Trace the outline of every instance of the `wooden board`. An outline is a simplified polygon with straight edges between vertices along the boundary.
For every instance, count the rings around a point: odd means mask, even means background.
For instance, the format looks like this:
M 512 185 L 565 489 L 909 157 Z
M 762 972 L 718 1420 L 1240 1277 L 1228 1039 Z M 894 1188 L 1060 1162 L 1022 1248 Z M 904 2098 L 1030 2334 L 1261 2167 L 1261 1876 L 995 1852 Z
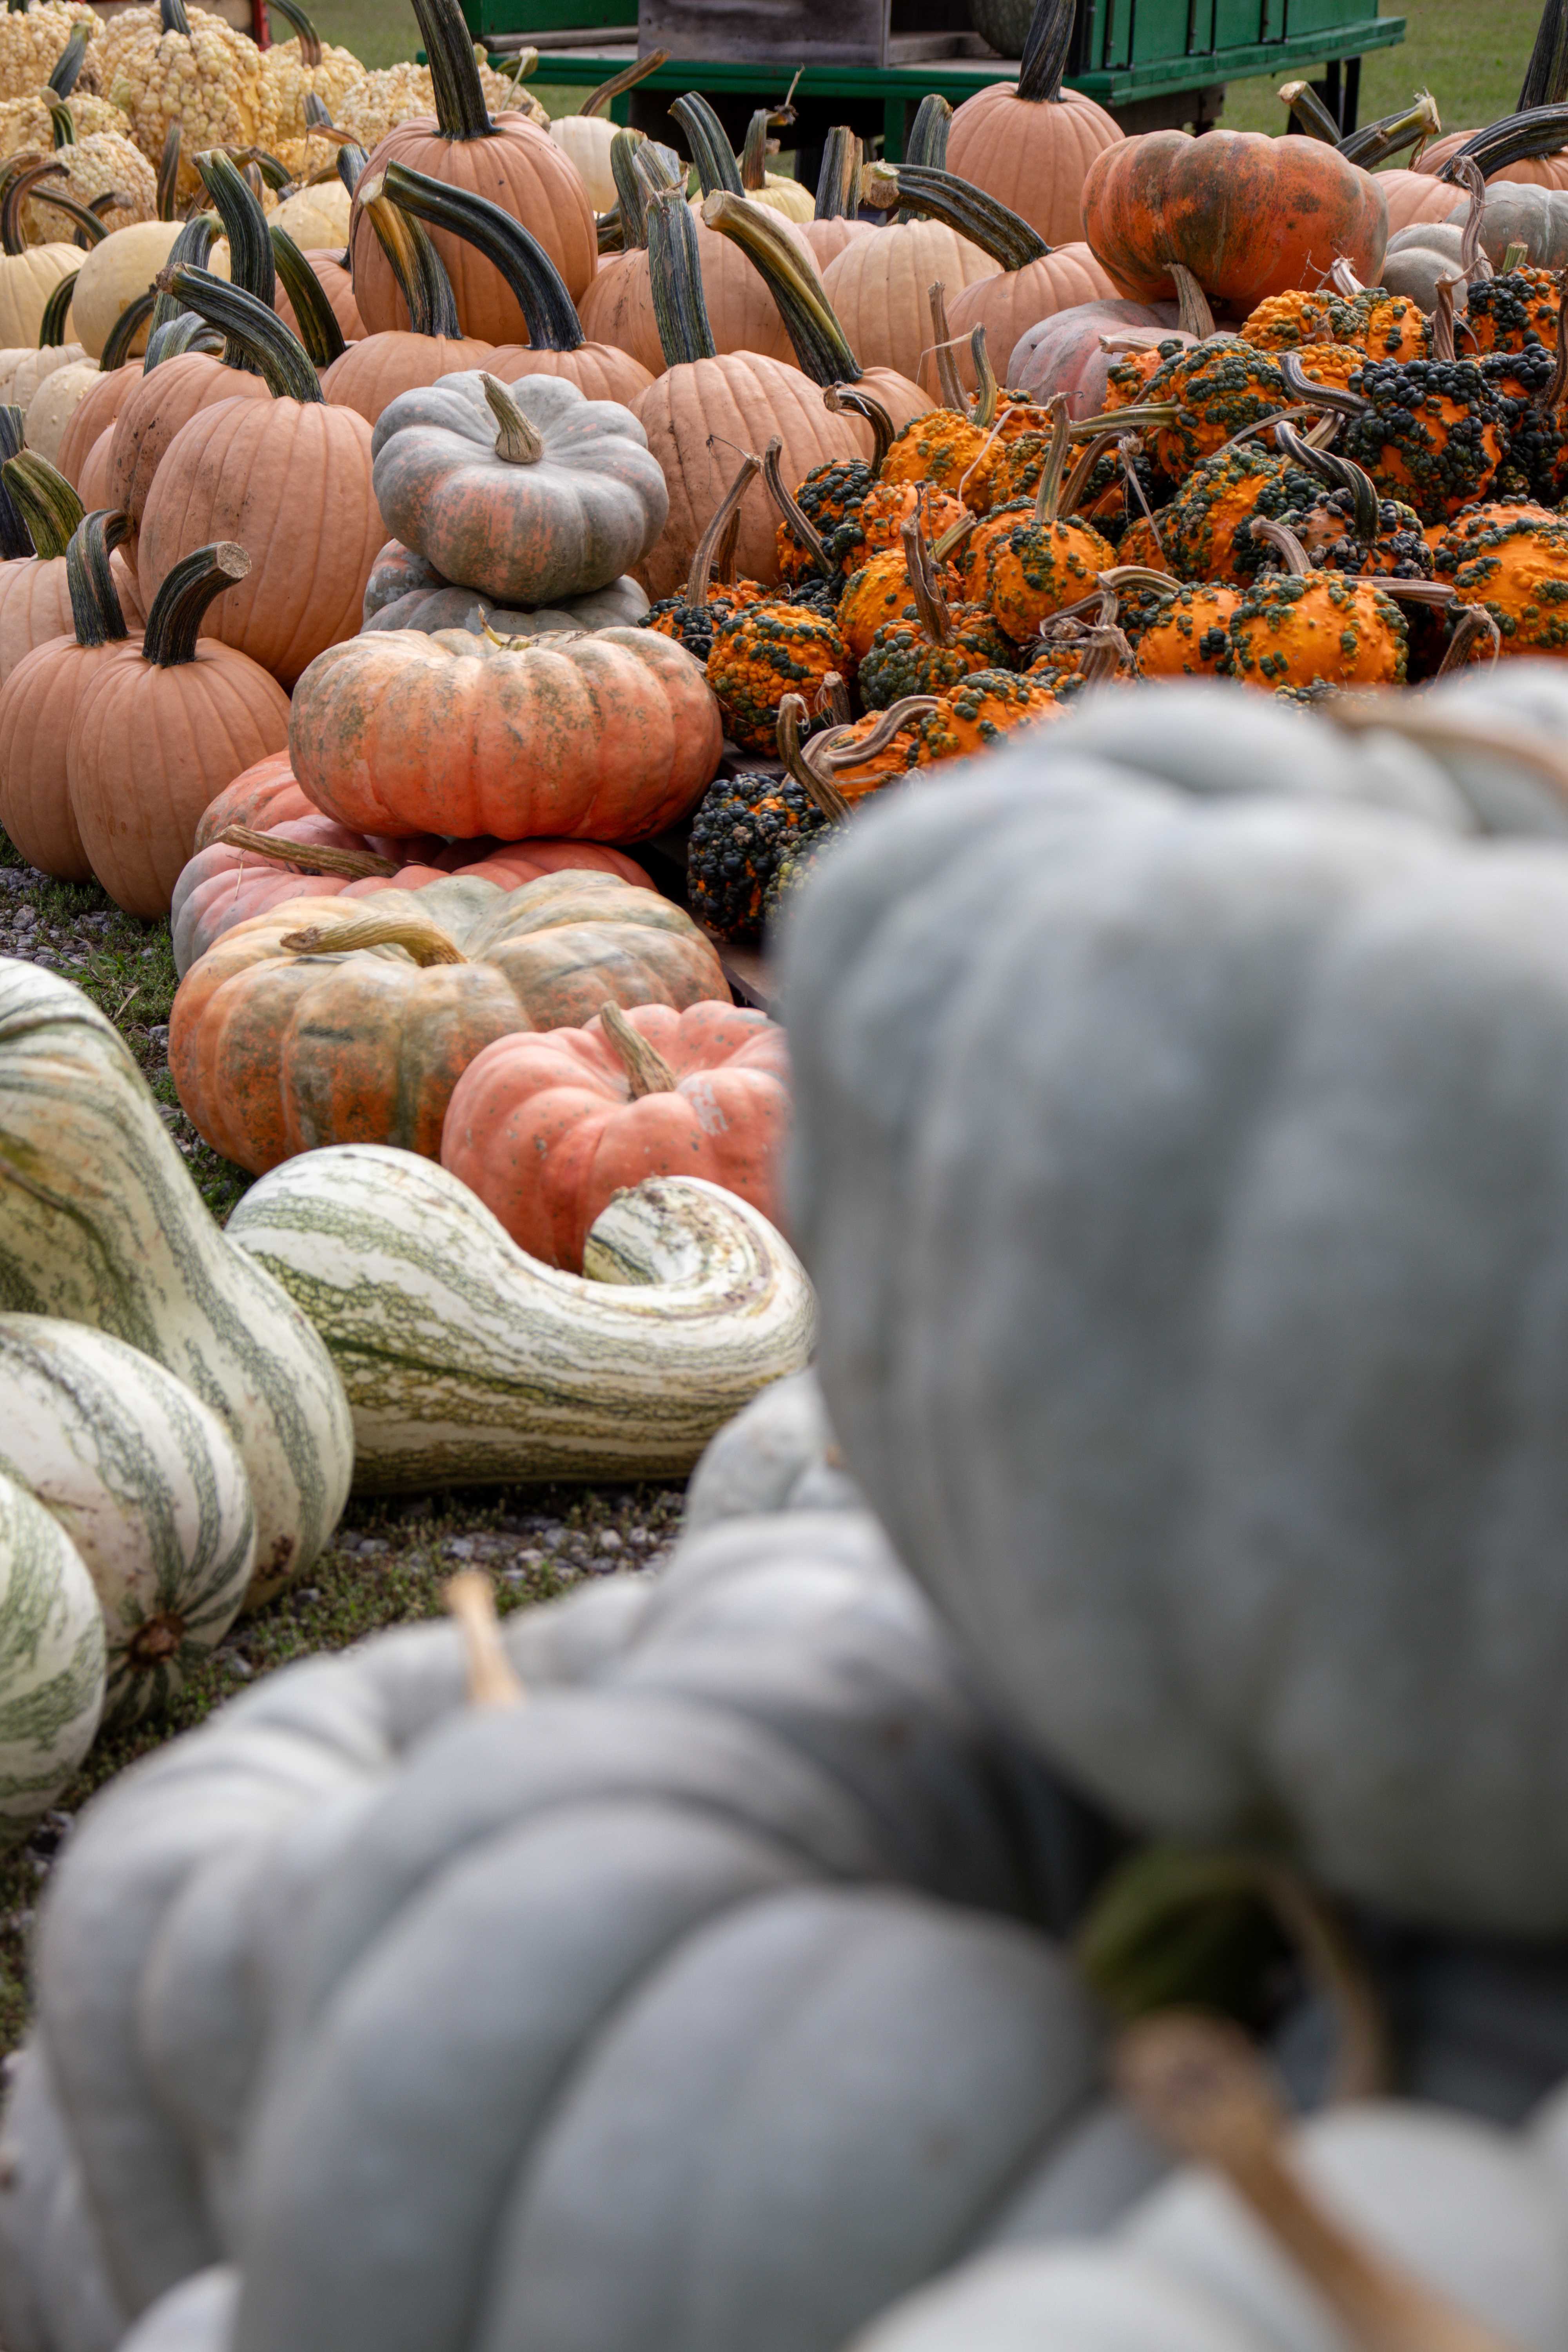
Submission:
M 819 0 L 639 0 L 638 26 L 639 49 L 645 54 L 660 47 L 684 60 L 769 61 L 784 66 L 883 67 L 888 63 L 890 0 L 834 0 L 830 7 Z

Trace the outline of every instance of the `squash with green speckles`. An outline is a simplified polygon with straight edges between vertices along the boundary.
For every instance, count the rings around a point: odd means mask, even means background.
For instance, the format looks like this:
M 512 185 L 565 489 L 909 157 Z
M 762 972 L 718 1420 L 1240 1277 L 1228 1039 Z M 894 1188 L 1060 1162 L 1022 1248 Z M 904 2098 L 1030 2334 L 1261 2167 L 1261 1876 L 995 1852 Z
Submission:
M 100 1723 L 105 1687 L 105 1632 L 91 1577 L 63 1529 L 26 1488 L 0 1472 L 0 1846 L 20 1840 L 49 1808 L 88 1752 Z
M 811 699 L 830 673 L 845 674 L 853 667 L 850 649 L 836 619 L 804 605 L 769 601 L 741 607 L 715 628 L 706 677 L 724 712 L 727 731 L 745 750 L 771 756 L 774 749 L 779 706 L 786 693 L 800 693 Z

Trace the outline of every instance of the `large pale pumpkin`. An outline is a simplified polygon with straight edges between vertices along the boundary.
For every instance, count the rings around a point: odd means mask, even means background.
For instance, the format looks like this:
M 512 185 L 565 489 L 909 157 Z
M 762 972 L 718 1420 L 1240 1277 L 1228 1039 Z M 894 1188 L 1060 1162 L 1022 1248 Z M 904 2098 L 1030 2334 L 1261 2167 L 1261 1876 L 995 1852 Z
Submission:
M 731 994 L 709 940 L 672 902 L 608 874 L 568 869 L 508 890 L 479 877 L 440 879 L 417 891 L 384 891 L 369 899 L 292 899 L 226 932 L 182 981 L 171 1020 L 170 1065 L 185 1111 L 213 1147 L 257 1173 L 300 1151 L 340 1142 L 383 1141 L 437 1157 L 450 1093 L 468 1064 L 491 1041 L 522 1029 L 579 1025 L 603 1004 L 727 1003 Z
M 887 369 L 918 383 L 923 360 L 932 342 L 929 291 L 932 282 L 942 281 L 951 299 L 965 288 L 1000 274 L 1001 265 L 992 255 L 941 221 L 924 219 L 889 226 L 870 237 L 853 241 L 823 272 L 823 290 L 857 355 L 870 369 Z
M 717 771 L 722 742 L 719 709 L 700 664 L 674 641 L 649 629 L 619 629 L 501 644 L 461 631 L 365 634 L 329 649 L 304 674 L 295 694 L 289 738 L 295 774 L 319 808 L 358 831 L 389 834 L 430 832 L 515 840 L 543 835 L 622 841 L 648 837 L 689 812 Z
M 373 183 L 393 162 L 490 198 L 523 223 L 545 249 L 575 301 L 584 295 L 598 266 L 595 216 L 579 176 L 561 148 L 528 117 L 508 114 L 491 122 L 479 85 L 471 38 L 456 0 L 416 0 L 415 11 L 436 82 L 437 117 L 417 117 L 395 126 L 374 150 L 367 171 Z M 450 275 L 464 333 L 499 344 L 524 341 L 528 331 L 520 306 L 500 272 L 470 246 L 439 230 L 434 239 Z M 409 324 L 389 266 L 357 199 L 350 237 L 356 299 L 368 331 L 378 332 Z
M 110 552 L 129 535 L 126 517 L 98 512 L 83 520 L 67 547 L 65 564 L 72 619 L 71 634 L 47 638 L 24 656 L 0 687 L 0 826 L 24 859 L 41 871 L 67 881 L 91 879 L 92 868 L 73 814 L 68 787 L 67 749 L 71 718 L 87 680 L 126 640 L 127 628 L 112 575 Z
M 1038 0 L 1023 53 L 1017 83 L 992 83 L 956 108 L 948 133 L 947 163 L 949 170 L 1019 214 L 1050 247 L 1068 244 L 1081 235 L 1081 200 L 1085 178 L 1097 155 L 1121 143 L 1124 134 L 1113 117 L 1086 95 L 1062 86 L 1077 12 L 1077 0 Z

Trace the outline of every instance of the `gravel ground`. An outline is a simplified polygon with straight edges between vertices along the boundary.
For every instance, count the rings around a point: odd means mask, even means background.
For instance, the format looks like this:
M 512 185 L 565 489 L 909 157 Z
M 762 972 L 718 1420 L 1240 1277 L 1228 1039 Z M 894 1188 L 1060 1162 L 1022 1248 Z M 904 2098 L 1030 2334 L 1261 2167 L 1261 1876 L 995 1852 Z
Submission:
M 0 2057 L 19 2040 L 26 2016 L 26 1937 L 42 1886 L 79 1806 L 105 1780 L 264 1674 L 311 1653 L 342 1648 L 379 1629 L 439 1614 L 443 1583 L 459 1566 L 481 1567 L 492 1575 L 501 1614 L 554 1597 L 587 1576 L 658 1569 L 674 1539 L 683 1499 L 679 1486 L 544 1486 L 352 1502 L 333 1545 L 301 1584 L 236 1626 L 168 1716 L 100 1738 L 81 1773 L 28 1843 L 0 1857 Z M 74 981 L 112 1019 L 140 1061 L 174 1140 L 214 1215 L 225 1218 L 250 1180 L 205 1146 L 179 1108 L 166 1064 L 169 1013 L 176 983 L 167 923 L 143 923 L 121 913 L 96 886 L 58 884 L 22 865 L 0 835 L 0 954 L 34 961 Z

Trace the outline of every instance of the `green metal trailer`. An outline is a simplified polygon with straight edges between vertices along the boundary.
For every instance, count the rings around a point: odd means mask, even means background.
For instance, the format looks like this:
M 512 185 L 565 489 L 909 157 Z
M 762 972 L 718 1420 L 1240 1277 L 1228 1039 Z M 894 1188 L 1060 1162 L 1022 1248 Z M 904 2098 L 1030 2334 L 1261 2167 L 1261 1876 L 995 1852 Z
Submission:
M 1324 68 L 1317 87 L 1344 130 L 1355 127 L 1362 55 L 1403 41 L 1405 19 L 1375 14 L 1376 0 L 1082 0 L 1067 79 L 1112 111 L 1130 131 L 1186 122 L 1201 130 L 1215 121 L 1228 80 Z M 714 52 L 677 55 L 611 107 L 616 120 L 669 133 L 665 111 L 670 96 L 698 87 L 740 128 L 753 107 L 777 100 L 799 65 L 795 93 L 802 149 L 814 150 L 828 121 L 847 121 L 893 162 L 901 159 L 909 123 L 923 95 L 936 90 L 955 106 L 990 82 L 1016 78 L 1017 63 L 996 55 L 970 29 L 965 0 L 880 0 L 883 31 L 875 63 L 814 62 L 812 33 L 835 14 L 834 0 L 813 0 L 805 18 L 812 28 L 795 52 L 773 34 L 764 56 Z M 539 79 L 547 83 L 592 89 L 634 60 L 638 49 L 637 0 L 462 0 L 473 33 L 503 54 L 531 44 L 541 50 Z M 643 50 L 674 44 L 647 26 L 660 12 L 644 0 Z M 775 27 L 783 11 L 773 4 L 757 14 Z M 731 0 L 724 20 L 745 20 Z

